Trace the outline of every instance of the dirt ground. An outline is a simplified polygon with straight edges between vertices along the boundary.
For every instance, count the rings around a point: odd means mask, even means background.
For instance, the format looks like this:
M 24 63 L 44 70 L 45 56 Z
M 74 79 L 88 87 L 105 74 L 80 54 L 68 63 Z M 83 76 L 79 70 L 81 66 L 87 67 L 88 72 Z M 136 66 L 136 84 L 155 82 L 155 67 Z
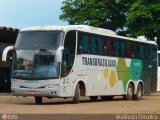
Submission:
M 101 101 L 100 99 L 96 102 L 91 102 L 88 97 L 84 98 L 82 98 L 81 103 L 77 104 L 73 104 L 71 99 L 65 99 L 59 98 L 49 99 L 45 98 L 43 99 L 43 103 L 40 105 L 36 105 L 33 97 L 17 97 L 10 95 L 0 94 L 0 114 L 49 114 L 160 114 L 160 92 L 145 96 L 143 96 L 142 100 L 138 101 L 127 101 L 122 99 L 122 97 L 117 97 L 115 98 L 111 101 Z

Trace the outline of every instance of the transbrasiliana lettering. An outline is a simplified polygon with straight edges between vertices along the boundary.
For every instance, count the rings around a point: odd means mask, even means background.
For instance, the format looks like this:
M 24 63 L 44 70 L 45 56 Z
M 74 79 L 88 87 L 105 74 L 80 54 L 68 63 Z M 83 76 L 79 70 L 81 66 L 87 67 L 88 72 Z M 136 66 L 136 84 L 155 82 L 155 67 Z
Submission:
M 101 66 L 105 67 L 103 66 L 110 67 L 116 67 L 116 61 L 115 60 L 107 59 L 93 58 L 86 57 L 82 57 L 82 65 L 96 66 Z

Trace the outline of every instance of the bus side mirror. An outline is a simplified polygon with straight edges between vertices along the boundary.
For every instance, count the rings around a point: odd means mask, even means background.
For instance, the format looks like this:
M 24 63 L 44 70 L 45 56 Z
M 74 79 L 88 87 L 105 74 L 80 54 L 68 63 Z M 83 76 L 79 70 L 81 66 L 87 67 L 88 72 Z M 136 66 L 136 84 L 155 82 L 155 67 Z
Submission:
M 64 46 L 61 46 L 57 49 L 56 54 L 56 61 L 58 62 L 62 62 L 62 55 L 64 48 Z
M 14 46 L 10 46 L 6 47 L 3 51 L 2 56 L 2 61 L 6 62 L 7 59 L 7 55 L 9 51 L 14 49 Z

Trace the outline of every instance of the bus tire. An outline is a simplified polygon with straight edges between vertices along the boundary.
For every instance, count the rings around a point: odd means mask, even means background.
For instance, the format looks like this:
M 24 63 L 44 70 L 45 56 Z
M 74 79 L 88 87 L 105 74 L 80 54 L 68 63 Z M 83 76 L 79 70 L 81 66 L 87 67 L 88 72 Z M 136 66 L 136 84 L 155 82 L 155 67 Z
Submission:
M 132 84 L 129 84 L 127 91 L 127 94 L 123 96 L 125 100 L 132 100 L 133 98 L 134 93 L 134 89 Z
M 93 101 L 97 101 L 98 97 L 99 96 L 89 96 L 90 100 Z
M 101 98 L 101 100 L 106 101 L 108 100 L 109 101 L 113 99 L 113 96 L 100 96 Z
M 140 100 L 142 98 L 143 90 L 142 85 L 140 84 L 138 84 L 136 93 L 133 97 L 134 100 Z
M 35 103 L 37 104 L 41 104 L 42 102 L 42 97 L 35 97 Z
M 75 92 L 73 99 L 73 103 L 78 104 L 80 100 L 80 93 L 79 82 L 76 87 Z

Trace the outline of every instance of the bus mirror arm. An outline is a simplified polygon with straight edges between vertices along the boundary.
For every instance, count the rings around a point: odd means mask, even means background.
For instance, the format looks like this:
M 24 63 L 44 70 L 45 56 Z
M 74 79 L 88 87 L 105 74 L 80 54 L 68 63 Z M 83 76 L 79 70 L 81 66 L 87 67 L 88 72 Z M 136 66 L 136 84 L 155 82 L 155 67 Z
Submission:
M 64 50 L 64 46 L 61 46 L 57 49 L 56 54 L 56 61 L 58 62 L 62 62 L 62 51 Z
M 2 61 L 4 61 L 4 63 L 7 59 L 7 55 L 9 51 L 14 49 L 14 46 L 10 46 L 6 47 L 3 51 L 2 56 Z

